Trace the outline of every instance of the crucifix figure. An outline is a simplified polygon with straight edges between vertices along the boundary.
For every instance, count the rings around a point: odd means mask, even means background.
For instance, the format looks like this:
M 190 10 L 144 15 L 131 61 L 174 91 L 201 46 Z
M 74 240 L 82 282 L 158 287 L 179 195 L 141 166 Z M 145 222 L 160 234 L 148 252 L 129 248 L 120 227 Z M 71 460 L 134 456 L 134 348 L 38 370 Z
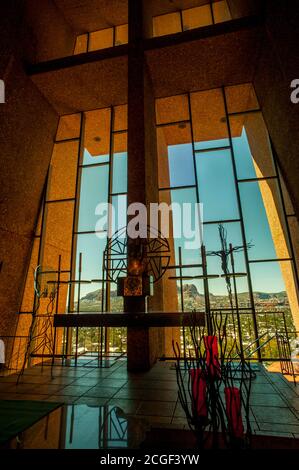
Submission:
M 224 277 L 230 306 L 232 313 L 233 326 L 235 337 L 236 335 L 234 316 L 234 309 L 233 292 L 231 278 L 233 282 L 235 302 L 235 306 L 238 322 L 238 326 L 239 344 L 241 352 L 243 355 L 242 340 L 242 332 L 238 304 L 238 300 L 236 280 L 237 277 L 245 277 L 247 273 L 235 273 L 234 253 L 242 252 L 246 249 L 250 249 L 253 245 L 249 243 L 242 245 L 233 246 L 232 244 L 227 242 L 227 232 L 221 223 L 218 227 L 221 249 L 217 251 L 211 251 L 207 253 L 207 256 L 218 256 L 221 261 L 221 268 L 223 273 L 222 277 Z M 224 324 L 224 330 L 226 329 L 226 325 L 228 316 L 227 314 Z M 231 272 L 230 269 L 229 264 L 231 264 Z

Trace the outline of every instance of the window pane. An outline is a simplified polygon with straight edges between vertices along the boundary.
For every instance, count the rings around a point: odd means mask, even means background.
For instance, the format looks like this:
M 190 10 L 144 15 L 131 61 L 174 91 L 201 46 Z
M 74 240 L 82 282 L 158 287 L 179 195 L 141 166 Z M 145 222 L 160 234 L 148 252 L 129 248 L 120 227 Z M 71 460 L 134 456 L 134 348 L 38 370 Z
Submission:
M 191 94 L 191 108 L 193 132 L 194 136 L 195 148 L 199 150 L 214 147 L 220 147 L 229 145 L 228 131 L 225 112 L 224 103 L 222 92 L 220 89 L 194 93 Z
M 231 242 L 233 249 L 238 247 L 238 251 L 233 251 L 234 272 L 240 274 L 245 274 L 244 276 L 236 278 L 236 288 L 238 296 L 238 303 L 239 307 L 246 308 L 250 305 L 247 272 L 244 251 L 241 247 L 245 246 L 242 238 L 241 226 L 239 222 L 222 224 L 226 234 L 227 248 Z M 222 264 L 222 260 L 219 251 L 222 249 L 219 232 L 219 224 L 208 224 L 204 226 L 204 235 L 203 239 L 207 254 L 207 268 L 209 274 L 217 274 L 223 276 L 224 272 Z M 221 277 L 220 279 L 209 279 L 209 285 L 211 296 L 210 300 L 212 308 L 231 308 L 228 293 L 228 287 L 225 278 Z M 230 278 L 233 296 L 233 305 L 235 308 L 235 295 L 233 278 Z M 229 273 L 233 273 L 230 254 L 227 259 Z
M 80 133 L 81 115 L 79 112 L 78 114 L 74 114 L 62 116 L 60 117 L 59 124 L 56 136 L 56 141 L 65 140 L 67 139 L 78 138 L 80 137 Z
M 239 216 L 231 156 L 230 150 L 218 150 L 212 151 L 196 153 L 196 162 L 198 185 L 200 202 L 203 202 L 203 217 L 204 221 L 212 221 L 236 219 L 240 217 Z
M 168 149 L 169 175 L 170 173 L 170 187 L 177 187 L 185 185 L 191 185 L 195 184 L 194 172 L 192 144 L 180 144 L 182 145 L 169 146 Z
M 45 232 L 43 240 L 44 245 L 41 264 L 50 268 L 57 269 L 59 255 L 61 255 L 61 270 L 70 270 L 70 264 L 72 240 L 74 206 L 74 202 L 60 202 L 58 203 L 50 203 L 46 204 L 45 223 Z
M 281 262 L 276 262 L 254 263 L 250 263 L 250 269 L 255 300 L 256 307 L 258 311 L 271 311 L 284 312 L 287 317 L 293 317 L 298 322 L 299 318 L 298 295 L 295 284 L 292 263 L 288 261 Z
M 79 273 L 79 256 L 82 252 L 82 265 L 81 278 L 89 281 L 98 279 L 102 279 L 103 259 L 103 254 L 106 247 L 107 241 L 107 236 L 103 233 L 98 234 L 78 234 L 77 239 L 76 272 L 76 280 Z M 89 290 L 91 286 L 87 286 L 84 290 Z
M 114 134 L 113 141 L 113 148 L 114 152 L 113 157 L 112 180 L 112 193 L 120 193 L 127 192 L 127 133 L 123 132 L 125 133 Z
M 111 233 L 112 235 L 119 230 L 127 226 L 127 196 L 125 195 L 121 195 L 119 196 L 113 196 L 112 199 L 112 203 L 114 210 L 114 216 L 111 221 Z
M 113 129 L 114 131 L 118 131 L 127 130 L 128 125 L 127 122 L 127 105 L 120 105 L 114 107 L 114 118 Z
M 180 14 L 181 13 L 177 12 L 176 13 L 172 13 L 164 15 L 154 17 L 153 20 L 153 37 L 160 36 L 181 32 L 181 19 Z
M 183 290 L 184 312 L 190 312 L 194 310 L 204 312 L 205 310 L 205 303 L 204 294 L 203 281 L 196 279 L 192 280 L 184 280 L 182 284 L 183 284 Z M 181 299 L 180 284 L 181 283 L 177 282 L 178 296 L 178 303 L 181 311 Z M 188 328 L 186 333 L 189 333 Z
M 229 139 L 219 139 L 215 140 L 214 140 L 199 142 L 195 142 L 194 146 L 195 150 L 196 151 L 219 149 L 229 147 Z
M 181 247 L 183 264 L 196 264 L 200 263 L 201 254 L 200 253 L 201 240 L 200 221 L 199 214 L 196 206 L 197 200 L 196 191 L 194 187 L 189 189 L 179 189 L 171 191 L 171 203 L 175 205 L 172 215 L 173 230 L 175 253 L 176 262 L 179 263 L 179 247 Z
M 69 292 L 70 288 L 69 284 L 64 283 L 60 285 L 59 291 L 58 308 L 58 312 L 61 313 L 66 313 L 68 312 L 69 302 L 68 303 L 69 297 Z M 61 281 L 68 282 L 70 279 L 70 273 L 61 273 L 60 277 Z
M 121 349 L 121 345 L 126 350 L 126 341 L 122 344 L 120 336 L 126 336 L 126 328 L 110 328 L 109 330 L 110 336 L 110 340 L 109 345 L 111 346 L 110 349 L 111 352 Z M 117 283 L 110 283 L 110 311 L 115 313 L 124 311 L 124 298 L 117 295 Z
M 253 160 L 247 136 L 245 127 L 243 127 L 241 131 L 240 127 L 241 134 L 237 137 L 232 137 L 232 143 L 234 154 L 238 179 L 257 178 L 257 174 L 255 170 L 254 160 Z
M 232 19 L 228 4 L 226 0 L 223 0 L 219 1 L 214 1 L 212 5 L 214 18 L 215 23 L 217 23 L 231 20 Z
M 171 265 L 179 264 L 179 247 L 181 247 L 182 257 L 182 261 L 184 265 L 189 264 L 200 264 L 201 254 L 200 255 L 201 235 L 199 220 L 199 215 L 195 207 L 196 201 L 196 190 L 191 189 L 178 189 L 170 191 L 160 191 L 159 198 L 160 203 L 165 203 L 165 212 L 161 216 L 161 224 L 160 228 L 162 235 L 168 239 L 172 256 Z M 197 275 L 201 273 L 201 268 L 184 268 L 184 275 Z M 174 204 L 173 210 L 168 214 L 166 209 L 170 204 Z M 191 204 L 190 209 L 189 208 L 183 212 L 183 205 L 187 203 Z M 173 276 L 179 274 L 178 270 L 167 274 Z
M 81 180 L 80 201 L 79 212 L 78 231 L 91 231 L 95 230 L 96 224 L 99 218 L 95 213 L 96 208 L 99 203 L 108 203 L 108 184 L 109 168 L 107 164 L 102 166 L 90 167 L 82 168 Z
M 85 114 L 84 139 L 84 146 L 83 165 L 99 163 L 109 161 L 110 142 L 111 108 L 105 108 L 99 110 L 87 112 Z
M 74 290 L 74 310 L 77 311 L 78 296 L 79 298 L 79 311 L 82 312 L 97 312 L 97 313 L 102 311 L 102 291 L 103 283 L 98 283 L 93 282 L 89 284 L 80 284 L 80 295 L 79 292 L 79 286 L 77 285 Z M 105 284 L 104 287 L 105 290 Z
M 171 252 L 170 266 L 178 265 L 180 261 L 179 254 L 179 249 L 181 247 L 182 275 L 190 277 L 192 279 L 183 281 L 183 288 L 184 310 L 189 311 L 195 308 L 199 309 L 202 303 L 202 296 L 197 296 L 197 292 L 202 294 L 202 281 L 192 278 L 202 273 L 201 267 L 192 268 L 183 266 L 201 264 L 200 248 L 201 244 L 201 238 L 196 239 L 192 233 L 192 229 L 198 235 L 200 234 L 198 214 L 194 206 L 197 200 L 195 189 L 178 189 L 171 191 L 160 191 L 160 203 L 164 203 L 168 206 L 171 202 L 177 206 L 170 215 L 170 230 L 169 235 L 162 223 L 161 232 L 167 236 Z M 162 277 L 163 289 L 167 294 L 163 300 L 165 311 L 182 311 L 181 299 L 180 281 L 172 278 L 180 275 L 180 269 L 168 269 L 166 274 Z M 183 213 L 184 204 L 191 203 L 192 205 L 190 212 Z M 161 220 L 169 220 L 167 216 Z M 188 247 L 188 242 L 192 243 Z M 191 227 L 188 226 L 191 221 Z
M 222 248 L 221 243 L 218 224 L 205 224 L 203 230 L 203 239 L 207 254 L 207 265 L 209 273 L 223 274 L 220 256 L 215 255 L 215 252 L 219 252 Z M 231 243 L 233 248 L 244 246 L 241 229 L 241 226 L 239 222 L 230 223 L 222 224 L 222 226 L 226 234 L 227 248 Z M 240 249 L 239 251 L 235 251 L 233 254 L 235 268 L 235 272 L 242 273 L 246 273 L 246 266 L 244 254 L 244 250 Z M 232 272 L 231 259 L 229 255 L 228 260 L 228 265 L 230 272 Z
M 173 269 L 168 270 L 162 278 L 162 285 L 163 291 L 168 293 L 168 295 L 163 297 L 163 302 L 161 306 L 165 311 L 179 311 L 180 307 L 178 301 L 178 294 L 177 281 L 169 278 L 177 275 L 178 274 L 177 270 Z M 169 265 L 174 266 L 178 261 L 177 255 L 178 251 L 175 247 L 175 243 L 173 229 L 173 219 L 171 211 L 170 215 L 165 217 L 161 217 L 162 222 L 160 228 L 162 235 L 166 237 L 168 241 L 170 249 L 170 260 Z M 165 204 L 165 207 L 168 207 L 171 203 L 171 191 L 160 191 L 159 196 L 159 202 Z M 188 257 L 183 254 L 183 260 L 188 263 Z M 180 192 L 182 190 L 176 190 Z M 166 223 L 163 223 L 165 219 Z M 193 196 L 192 200 L 195 198 Z
M 231 285 L 232 295 L 230 299 L 228 287 L 224 277 L 219 277 L 221 278 L 209 279 L 210 304 L 211 308 L 215 310 L 227 309 L 236 308 L 236 302 L 234 286 L 232 277 L 231 279 Z M 247 276 L 236 278 L 236 287 L 238 299 L 238 308 L 246 308 L 250 307 L 249 293 Z M 211 271 L 211 274 L 217 274 L 217 271 Z M 237 326 L 237 320 L 235 317 L 235 326 Z
M 127 152 L 122 152 L 120 153 L 114 153 L 113 158 L 113 178 L 112 193 L 120 193 L 127 192 Z
M 157 124 L 169 123 L 182 121 L 189 120 L 189 116 L 188 99 L 187 95 L 178 95 L 178 96 L 156 99 L 156 120 Z
M 54 145 L 49 174 L 49 179 L 47 200 L 54 200 L 71 198 L 75 197 L 75 193 L 77 173 L 77 167 L 79 147 L 79 141 L 73 141 L 60 143 Z
M 230 117 L 230 124 L 238 177 L 239 179 L 250 178 L 260 178 L 270 176 L 276 176 L 271 147 L 268 133 L 261 113 L 256 113 L 244 114 Z
M 204 5 L 195 8 L 187 9 L 182 11 L 183 23 L 183 30 L 187 30 L 204 26 L 212 24 L 212 20 L 211 9 L 210 5 Z
M 184 123 L 183 125 L 179 124 L 159 127 L 157 129 L 159 168 L 159 187 L 175 187 L 195 184 L 192 147 L 192 142 L 190 125 Z
M 95 157 L 91 155 L 87 149 L 85 148 L 83 152 L 83 165 L 93 165 L 99 163 L 108 163 L 109 161 L 109 153 L 104 155 L 95 156 Z
M 128 43 L 128 25 L 126 24 L 124 25 L 116 26 L 115 31 L 115 46 Z
M 114 153 L 126 153 L 127 151 L 127 132 L 124 132 L 120 133 L 114 134 L 113 139 L 113 149 Z
M 90 33 L 89 40 L 89 51 L 97 50 L 106 48 L 114 46 L 113 45 L 113 28 L 110 28 L 106 29 Z
M 87 34 L 82 34 L 84 35 L 79 35 L 76 39 L 75 47 L 74 51 L 74 55 L 87 52 L 87 48 L 88 36 Z
M 248 251 L 250 259 L 263 259 L 288 258 L 289 254 L 285 227 L 276 180 L 262 180 L 264 181 L 241 183 L 239 184 L 244 221 L 247 241 L 253 244 L 252 248 Z
M 225 90 L 226 99 L 227 103 L 228 113 L 244 112 L 246 111 L 258 109 L 259 107 L 258 101 L 252 84 L 248 83 L 247 84 L 237 85 L 226 87 Z
M 244 349 L 254 342 L 256 338 L 255 336 L 254 325 L 254 321 L 252 313 L 252 311 L 241 311 L 240 314 L 240 320 L 242 331 L 242 339 L 243 349 Z M 252 358 L 257 358 L 257 353 L 256 353 L 254 354 L 253 354 Z

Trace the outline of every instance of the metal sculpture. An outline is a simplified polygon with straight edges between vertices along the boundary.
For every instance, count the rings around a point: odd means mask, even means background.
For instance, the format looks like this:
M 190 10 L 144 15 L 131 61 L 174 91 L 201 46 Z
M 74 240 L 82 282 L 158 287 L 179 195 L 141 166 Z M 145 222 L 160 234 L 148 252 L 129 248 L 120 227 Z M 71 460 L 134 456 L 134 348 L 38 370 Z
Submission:
M 122 275 L 126 276 L 130 270 L 139 269 L 143 272 L 152 277 L 154 283 L 158 281 L 163 276 L 167 269 L 170 261 L 170 249 L 168 240 L 164 237 L 160 231 L 148 225 L 147 230 L 147 238 L 143 239 L 139 238 L 135 240 L 130 239 L 130 250 L 128 250 L 128 241 L 129 239 L 126 226 L 116 232 L 108 241 L 104 254 L 104 272 L 106 273 L 108 281 L 116 282 L 118 277 Z M 134 269 L 133 261 L 136 265 Z
M 211 251 L 207 252 L 207 256 L 216 256 L 220 258 L 221 262 L 221 269 L 223 273 L 222 277 L 224 278 L 228 295 L 229 304 L 231 309 L 232 315 L 234 337 L 239 336 L 239 341 L 236 345 L 236 349 L 243 357 L 242 334 L 242 330 L 239 311 L 239 307 L 237 289 L 236 278 L 241 277 L 246 277 L 248 273 L 239 273 L 235 272 L 235 265 L 234 254 L 249 249 L 253 246 L 251 242 L 244 245 L 234 246 L 230 243 L 227 242 L 227 232 L 221 223 L 218 228 L 221 249 L 217 251 Z M 223 327 L 225 330 L 228 317 L 226 314 Z M 234 311 L 236 312 L 237 320 L 237 332 L 236 329 Z M 235 307 L 233 306 L 235 301 Z
M 30 358 L 34 357 L 38 357 L 42 358 L 42 366 L 44 357 L 52 360 L 54 358 L 55 342 L 55 333 L 53 323 L 53 319 L 55 303 L 57 292 L 57 271 L 50 268 L 46 268 L 38 265 L 34 273 L 34 283 L 35 297 L 33 310 L 27 345 L 22 366 L 18 376 L 17 383 L 19 383 L 19 381 L 24 372 L 26 365 Z M 48 299 L 45 313 L 39 313 L 42 299 Z M 59 271 L 61 260 L 59 256 Z

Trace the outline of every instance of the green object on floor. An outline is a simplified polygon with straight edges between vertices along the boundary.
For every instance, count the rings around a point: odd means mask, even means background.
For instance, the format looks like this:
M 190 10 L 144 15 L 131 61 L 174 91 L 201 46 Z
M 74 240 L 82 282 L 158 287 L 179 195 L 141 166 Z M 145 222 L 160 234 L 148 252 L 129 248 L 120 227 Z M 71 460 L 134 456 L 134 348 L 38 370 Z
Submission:
M 0 444 L 3 444 L 30 427 L 61 405 L 61 403 L 54 403 L 37 401 L 17 400 L 0 400 Z

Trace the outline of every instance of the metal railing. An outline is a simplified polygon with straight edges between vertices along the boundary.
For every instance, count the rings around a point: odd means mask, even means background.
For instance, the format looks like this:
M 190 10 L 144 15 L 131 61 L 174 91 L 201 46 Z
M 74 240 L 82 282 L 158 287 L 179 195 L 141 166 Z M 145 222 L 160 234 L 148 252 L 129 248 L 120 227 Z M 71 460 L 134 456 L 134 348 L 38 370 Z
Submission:
M 237 355 L 241 350 L 245 360 L 258 360 L 259 352 L 262 362 L 268 362 L 279 361 L 280 357 L 280 353 L 277 341 L 276 335 L 281 334 L 290 341 L 296 337 L 296 333 L 291 320 L 291 314 L 287 314 L 283 311 L 260 311 L 256 312 L 256 317 L 259 335 L 256 337 L 253 320 L 253 316 L 249 309 L 240 309 L 237 316 L 236 312 L 229 309 L 220 311 L 212 310 L 211 315 L 219 315 L 226 318 L 226 329 L 225 333 L 228 338 L 228 344 L 232 349 L 232 355 Z M 184 330 L 187 354 L 192 354 L 192 342 L 187 329 Z M 184 344 L 183 331 L 181 331 L 181 347 Z M 261 348 L 259 343 L 262 339 Z
M 256 313 L 260 335 L 257 339 L 254 333 L 252 313 L 244 309 L 238 313 L 241 322 L 242 348 L 245 360 L 258 361 L 258 352 L 261 352 L 262 362 L 281 362 L 281 373 L 292 372 L 290 364 L 291 360 L 291 341 L 299 337 L 299 333 L 292 327 L 290 319 L 282 311 L 262 312 Z M 51 363 L 51 358 L 55 364 L 64 364 L 66 360 L 71 361 L 71 365 L 89 364 L 94 367 L 100 367 L 99 357 L 105 359 L 106 351 L 110 351 L 112 357 L 126 354 L 126 333 L 125 328 L 111 329 L 107 336 L 101 337 L 101 329 L 95 328 L 79 328 L 79 335 L 72 335 L 71 346 L 67 352 L 65 347 L 66 343 L 63 335 L 58 336 L 60 341 L 56 341 L 54 359 L 52 354 L 40 354 L 30 358 L 30 365 L 36 364 Z M 6 359 L 5 366 L 0 367 L 0 374 L 14 373 L 21 369 L 28 342 L 28 336 L 5 336 L 0 338 L 4 342 Z M 232 347 L 231 355 L 237 355 L 240 351 L 240 345 L 239 330 L 234 323 L 237 319 L 235 313 L 224 311 L 220 312 L 213 312 L 214 315 L 227 315 L 226 330 L 228 342 Z M 187 347 L 187 355 L 193 353 L 188 339 L 188 327 L 184 331 Z M 183 346 L 183 339 L 181 334 L 181 343 Z M 164 359 L 172 359 L 175 357 L 168 357 Z

